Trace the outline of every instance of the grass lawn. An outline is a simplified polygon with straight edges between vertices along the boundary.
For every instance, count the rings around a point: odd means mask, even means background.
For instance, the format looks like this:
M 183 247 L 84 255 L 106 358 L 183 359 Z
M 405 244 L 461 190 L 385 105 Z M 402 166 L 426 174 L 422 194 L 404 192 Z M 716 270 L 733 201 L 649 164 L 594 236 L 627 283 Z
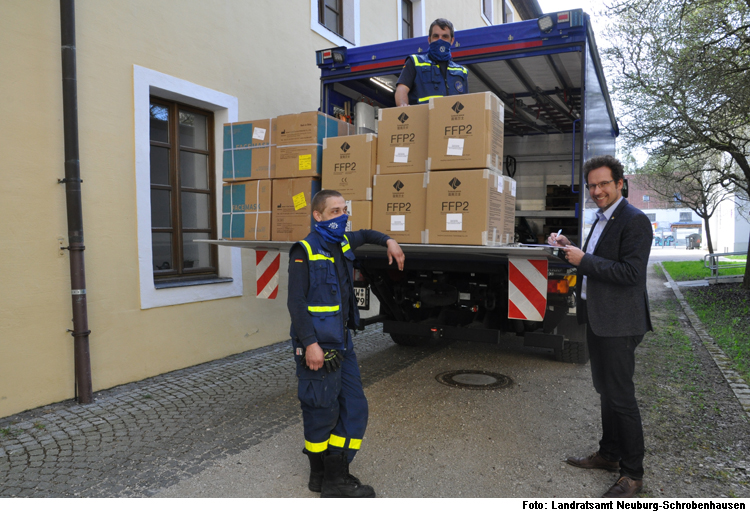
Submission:
M 695 287 L 682 290 L 684 296 L 696 314 L 701 320 L 709 333 L 716 343 L 733 362 L 734 369 L 750 384 L 750 291 L 743 289 L 741 284 L 722 284 L 705 287 Z
M 711 277 L 711 273 L 710 269 L 704 267 L 703 260 L 697 261 L 663 262 L 664 267 L 675 281 L 683 281 L 703 279 Z M 744 266 L 742 267 L 729 268 L 725 269 L 719 268 L 719 276 L 738 275 L 744 274 L 745 270 Z M 719 262 L 720 267 L 725 265 L 736 264 L 735 262 Z

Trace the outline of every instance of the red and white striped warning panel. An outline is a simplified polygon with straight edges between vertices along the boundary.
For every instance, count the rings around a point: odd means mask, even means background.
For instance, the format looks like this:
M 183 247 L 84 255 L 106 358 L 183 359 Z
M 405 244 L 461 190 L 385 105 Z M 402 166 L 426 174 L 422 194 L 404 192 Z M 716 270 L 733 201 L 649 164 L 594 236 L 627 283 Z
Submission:
M 257 297 L 263 299 L 276 299 L 278 290 L 280 259 L 280 254 L 278 250 L 270 251 L 264 251 L 256 250 L 256 273 Z
M 542 321 L 546 310 L 548 263 L 547 259 L 531 259 L 509 258 L 509 283 L 508 318 L 535 321 Z

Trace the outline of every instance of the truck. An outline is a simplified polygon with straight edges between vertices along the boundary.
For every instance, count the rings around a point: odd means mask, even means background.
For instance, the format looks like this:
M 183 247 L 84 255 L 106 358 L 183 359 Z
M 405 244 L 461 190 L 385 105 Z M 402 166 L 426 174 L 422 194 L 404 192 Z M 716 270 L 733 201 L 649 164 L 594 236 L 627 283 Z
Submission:
M 576 321 L 576 271 L 553 247 L 543 246 L 549 233 L 561 231 L 580 247 L 592 224 L 595 206 L 584 189 L 582 166 L 590 157 L 615 153 L 615 141 L 619 131 L 588 14 L 579 9 L 546 14 L 537 19 L 454 32 L 453 60 L 469 69 L 469 93 L 492 91 L 504 104 L 504 174 L 516 180 L 516 238 L 511 243 L 489 246 L 402 244 L 407 267 L 401 272 L 388 265 L 384 247 L 364 245 L 355 251 L 359 264 L 354 277 L 364 326 L 379 322 L 397 345 L 418 346 L 440 338 L 502 345 L 506 338 L 522 338 L 525 346 L 550 349 L 558 361 L 583 364 L 589 361 L 585 327 Z M 320 111 L 358 122 L 352 108 L 362 108 L 361 101 L 374 108 L 393 107 L 396 82 L 407 55 L 426 52 L 427 40 L 423 37 L 352 48 L 336 47 L 315 52 L 320 74 Z M 546 287 L 541 319 L 526 319 L 514 312 L 508 295 L 517 290 L 510 276 L 517 261 L 544 262 Z M 226 242 L 231 245 L 253 248 L 286 248 L 292 244 L 268 242 Z

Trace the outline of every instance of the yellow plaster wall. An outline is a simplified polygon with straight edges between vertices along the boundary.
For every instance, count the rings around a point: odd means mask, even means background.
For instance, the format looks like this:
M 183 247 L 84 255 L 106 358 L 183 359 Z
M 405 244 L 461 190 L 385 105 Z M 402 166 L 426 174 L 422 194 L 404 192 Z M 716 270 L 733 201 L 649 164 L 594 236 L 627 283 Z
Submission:
M 133 90 L 133 65 L 137 64 L 239 98 L 239 121 L 317 109 L 319 102 L 319 76 L 313 52 L 333 45 L 310 28 L 310 1 L 129 0 L 121 1 L 79 0 L 76 4 L 77 58 L 80 149 L 92 378 L 96 391 L 288 339 L 289 317 L 285 306 L 287 257 L 282 256 L 279 300 L 258 300 L 254 297 L 255 269 L 254 251 L 243 251 L 243 297 L 148 309 L 140 308 L 137 240 Z M 0 4 L 0 132 L 0 201 L 1 246 L 0 261 L 4 284 L 0 300 L 0 417 L 74 396 L 72 323 L 68 254 L 58 251 L 58 236 L 67 237 L 65 190 L 56 180 L 64 176 L 59 3 L 52 1 L 4 0 Z M 361 0 L 361 45 L 396 39 L 397 32 L 397 1 Z M 478 2 L 430 1 L 425 12 L 427 23 L 439 16 L 450 18 L 459 30 L 483 25 Z

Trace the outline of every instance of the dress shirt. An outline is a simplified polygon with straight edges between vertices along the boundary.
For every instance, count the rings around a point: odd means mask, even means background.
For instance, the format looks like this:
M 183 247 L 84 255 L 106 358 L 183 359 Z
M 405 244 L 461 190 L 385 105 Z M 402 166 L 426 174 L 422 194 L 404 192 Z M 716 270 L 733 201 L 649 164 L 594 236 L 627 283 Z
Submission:
M 596 214 L 597 220 L 594 226 L 593 231 L 586 247 L 586 254 L 593 254 L 594 252 L 600 237 L 607 223 L 611 218 L 614 212 L 621 202 L 624 197 L 621 197 L 603 212 L 599 209 Z M 581 290 L 581 299 L 586 300 L 587 298 L 586 292 L 587 290 L 587 276 L 584 275 Z

